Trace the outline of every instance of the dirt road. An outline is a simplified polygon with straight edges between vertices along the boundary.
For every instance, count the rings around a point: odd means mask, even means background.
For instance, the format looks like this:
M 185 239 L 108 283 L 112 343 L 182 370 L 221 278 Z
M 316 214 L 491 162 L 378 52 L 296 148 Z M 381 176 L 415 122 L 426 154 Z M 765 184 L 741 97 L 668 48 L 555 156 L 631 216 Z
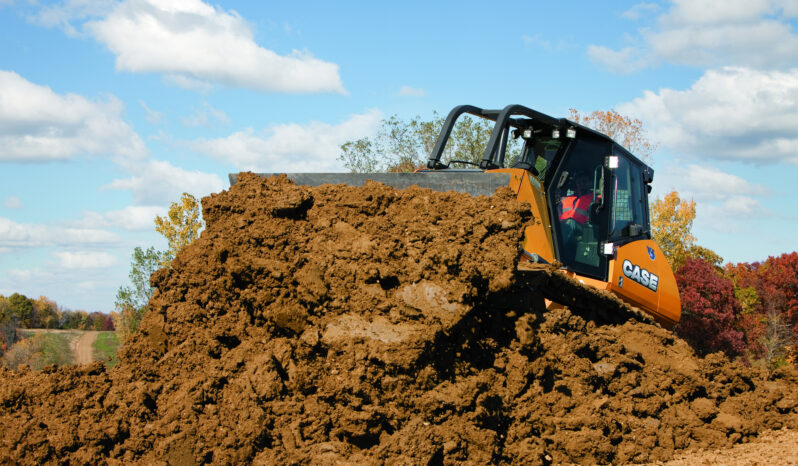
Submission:
M 19 329 L 20 332 L 27 335 L 31 335 L 49 333 L 57 333 L 66 335 L 69 340 L 70 349 L 73 354 L 74 364 L 88 364 L 94 361 L 93 346 L 99 333 L 98 331 L 65 330 L 51 329 Z
M 93 352 L 93 346 L 99 332 L 97 331 L 84 331 L 81 335 L 70 342 L 70 345 L 74 355 L 74 364 L 88 364 L 94 361 Z

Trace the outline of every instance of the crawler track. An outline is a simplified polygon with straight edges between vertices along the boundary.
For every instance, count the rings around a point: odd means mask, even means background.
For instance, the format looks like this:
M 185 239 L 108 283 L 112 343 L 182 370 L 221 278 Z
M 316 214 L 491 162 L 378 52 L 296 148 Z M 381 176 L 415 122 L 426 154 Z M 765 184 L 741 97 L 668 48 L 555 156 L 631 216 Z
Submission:
M 540 293 L 547 299 L 563 305 L 585 317 L 605 323 L 617 324 L 630 320 L 634 320 L 655 325 L 655 320 L 647 313 L 623 301 L 612 293 L 586 285 L 567 275 L 554 265 L 524 262 L 518 264 L 518 276 L 520 281 Z

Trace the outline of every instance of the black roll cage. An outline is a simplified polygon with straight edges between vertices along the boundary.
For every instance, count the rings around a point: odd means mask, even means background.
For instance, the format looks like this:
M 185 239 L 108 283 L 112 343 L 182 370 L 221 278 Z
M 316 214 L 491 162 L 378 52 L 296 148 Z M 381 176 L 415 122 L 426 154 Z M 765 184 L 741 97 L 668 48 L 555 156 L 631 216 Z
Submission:
M 511 127 L 521 130 L 537 126 L 542 126 L 559 130 L 560 139 L 567 140 L 567 133 L 569 129 L 577 131 L 581 134 L 586 133 L 621 147 L 613 140 L 604 134 L 564 118 L 555 118 L 519 104 L 510 104 L 500 110 L 494 109 L 485 109 L 471 105 L 462 105 L 454 107 L 448 114 L 427 162 L 427 168 L 433 170 L 445 169 L 449 167 L 440 161 L 452 131 L 457 120 L 462 114 L 466 113 L 479 117 L 489 119 L 495 122 L 492 132 L 479 166 L 483 170 L 503 168 L 507 142 Z M 643 174 L 648 185 L 653 179 L 653 170 L 632 154 L 624 150 L 623 155 L 636 161 L 644 167 Z M 512 118 L 517 116 L 528 118 Z M 521 167 L 528 169 L 532 167 Z

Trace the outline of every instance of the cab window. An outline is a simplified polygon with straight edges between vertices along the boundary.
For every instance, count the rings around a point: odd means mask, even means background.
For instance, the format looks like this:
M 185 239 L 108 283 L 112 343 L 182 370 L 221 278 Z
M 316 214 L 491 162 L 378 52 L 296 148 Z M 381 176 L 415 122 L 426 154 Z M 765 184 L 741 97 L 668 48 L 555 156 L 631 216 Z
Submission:
M 643 182 L 641 174 L 642 166 L 620 154 L 617 168 L 613 170 L 612 187 L 612 211 L 610 217 L 609 234 L 610 240 L 619 240 L 639 236 L 645 233 L 644 228 L 646 217 L 646 204 L 647 196 L 643 194 Z
M 604 157 L 611 149 L 611 145 L 603 141 L 590 139 L 577 139 L 570 144 L 563 157 L 563 163 L 553 177 L 549 190 L 552 218 L 557 220 L 552 222 L 559 260 L 570 270 L 583 275 L 603 279 L 606 272 L 606 258 L 600 254 L 600 244 L 606 238 L 608 211 L 600 208 L 602 202 Z

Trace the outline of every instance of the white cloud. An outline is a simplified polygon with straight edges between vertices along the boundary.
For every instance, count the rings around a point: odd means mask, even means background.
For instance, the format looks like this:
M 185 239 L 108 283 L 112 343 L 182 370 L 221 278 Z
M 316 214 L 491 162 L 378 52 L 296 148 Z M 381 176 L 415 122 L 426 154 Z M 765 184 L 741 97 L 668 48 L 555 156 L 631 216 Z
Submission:
M 21 209 L 22 205 L 21 201 L 18 197 L 12 196 L 8 196 L 10 197 L 7 197 L 3 204 L 3 207 L 9 209 Z
M 115 243 L 119 240 L 116 235 L 110 232 L 94 228 L 74 228 L 55 225 L 33 224 L 24 224 L 15 222 L 9 219 L 0 217 L 0 247 L 20 248 L 62 245 L 70 246 L 81 245 L 106 245 Z
M 703 67 L 728 66 L 760 67 L 778 69 L 793 67 L 798 60 L 798 36 L 790 23 L 798 14 L 798 7 L 794 0 L 672 0 L 670 9 L 658 17 L 655 27 L 641 29 L 639 36 L 633 39 L 634 44 L 616 51 L 601 46 L 593 45 L 588 48 L 588 55 L 594 61 L 607 67 L 610 71 L 627 72 L 664 62 Z M 626 12 L 623 16 L 639 18 L 642 11 L 633 9 Z
M 166 161 L 150 161 L 144 164 L 129 164 L 125 167 L 132 176 L 125 179 L 117 179 L 102 187 L 108 189 L 131 190 L 136 203 L 143 205 L 166 205 L 177 200 L 183 192 L 187 192 L 197 197 L 201 197 L 213 192 L 218 192 L 225 188 L 225 184 L 219 176 L 215 174 L 206 173 L 196 170 L 187 170 L 177 167 Z
M 669 167 L 664 178 L 674 185 L 678 185 L 678 191 L 686 196 L 694 198 L 698 201 L 720 201 L 745 196 L 766 196 L 770 194 L 770 190 L 766 186 L 753 184 L 736 175 L 725 172 L 715 167 L 710 167 L 690 164 L 685 166 L 679 165 Z
M 399 90 L 398 95 L 401 96 L 420 97 L 426 95 L 426 93 L 423 89 L 410 87 L 411 86 L 402 86 Z
M 617 73 L 630 73 L 644 68 L 648 66 L 648 62 L 639 49 L 635 47 L 625 47 L 617 51 L 603 46 L 591 45 L 587 47 L 587 54 L 591 61 L 595 62 L 600 64 L 610 71 Z
M 646 15 L 654 12 L 658 11 L 660 7 L 659 4 L 643 2 L 635 5 L 621 14 L 622 17 L 632 20 L 637 20 Z
M 105 15 L 111 12 L 116 2 L 112 0 L 66 0 L 65 2 L 48 5 L 42 7 L 35 16 L 28 18 L 33 22 L 46 27 L 59 27 L 63 29 L 68 36 L 79 36 L 80 32 L 76 29 L 72 23 L 76 20 L 83 20 L 89 17 L 93 17 Z
M 294 51 L 289 55 L 280 55 L 257 44 L 249 24 L 234 11 L 227 11 L 196 0 L 182 0 L 178 2 L 161 2 L 153 0 L 128 0 L 117 4 L 111 13 L 99 19 L 85 23 L 85 30 L 107 46 L 116 56 L 116 68 L 123 71 L 163 73 L 179 85 L 193 87 L 214 84 L 248 88 L 261 91 L 297 93 L 333 92 L 345 93 L 338 71 L 338 65 L 318 59 L 306 52 Z
M 154 125 L 158 124 L 163 120 L 164 116 L 163 112 L 158 112 L 153 110 L 149 108 L 143 100 L 138 100 L 139 103 L 146 112 L 146 118 L 148 122 Z
M 13 72 L 0 70 L 0 161 L 43 162 L 68 159 L 81 155 L 116 156 L 135 158 L 144 156 L 147 151 L 143 141 L 122 118 L 123 102 L 110 95 L 106 101 L 95 102 L 74 94 L 58 95 L 48 87 L 32 83 Z
M 654 140 L 678 153 L 691 156 L 762 163 L 785 163 L 798 164 L 798 106 L 798 68 L 787 72 L 765 72 L 742 68 L 726 68 L 709 71 L 687 90 L 662 89 L 657 93 L 646 91 L 642 97 L 617 107 L 618 112 L 642 119 Z
M 226 125 L 230 123 L 230 119 L 224 111 L 213 107 L 206 102 L 204 102 L 202 108 L 196 109 L 189 117 L 182 117 L 180 119 L 184 126 L 191 127 L 198 127 L 200 126 L 210 128 L 214 126 L 214 121 L 222 125 Z
M 102 228 L 121 229 L 127 231 L 154 231 L 154 220 L 156 216 L 164 216 L 168 213 L 168 209 L 163 206 L 128 206 L 120 210 L 109 211 L 104 213 L 90 212 L 84 212 L 82 219 L 74 222 L 66 222 L 69 226 L 77 228 Z
M 754 218 L 765 218 L 774 214 L 763 206 L 762 199 L 772 195 L 769 187 L 751 183 L 743 178 L 723 171 L 716 167 L 703 166 L 695 164 L 680 164 L 676 163 L 656 174 L 654 182 L 655 190 L 650 199 L 661 198 L 666 193 L 674 189 L 678 192 L 681 199 L 696 201 L 696 221 L 707 228 L 717 231 L 736 232 L 742 231 L 748 221 Z
M 224 161 L 230 162 L 240 169 L 267 172 L 310 172 L 341 171 L 343 167 L 337 158 L 340 153 L 340 145 L 347 141 L 362 138 L 374 134 L 383 115 L 376 109 L 363 114 L 354 115 L 344 122 L 337 125 L 319 122 L 312 122 L 306 125 L 292 124 L 276 125 L 258 133 L 250 128 L 243 131 L 236 132 L 224 138 L 205 140 L 196 140 L 189 143 L 193 149 Z
M 168 211 L 167 208 L 158 206 L 128 206 L 121 210 L 111 211 L 105 213 L 105 217 L 108 221 L 110 227 L 117 227 L 129 231 L 149 231 L 154 229 L 154 220 L 156 216 L 166 216 Z
M 61 267 L 68 269 L 106 268 L 115 265 L 117 261 L 115 257 L 105 252 L 93 252 L 81 251 L 77 252 L 63 251 L 53 252 L 53 256 L 57 258 Z

